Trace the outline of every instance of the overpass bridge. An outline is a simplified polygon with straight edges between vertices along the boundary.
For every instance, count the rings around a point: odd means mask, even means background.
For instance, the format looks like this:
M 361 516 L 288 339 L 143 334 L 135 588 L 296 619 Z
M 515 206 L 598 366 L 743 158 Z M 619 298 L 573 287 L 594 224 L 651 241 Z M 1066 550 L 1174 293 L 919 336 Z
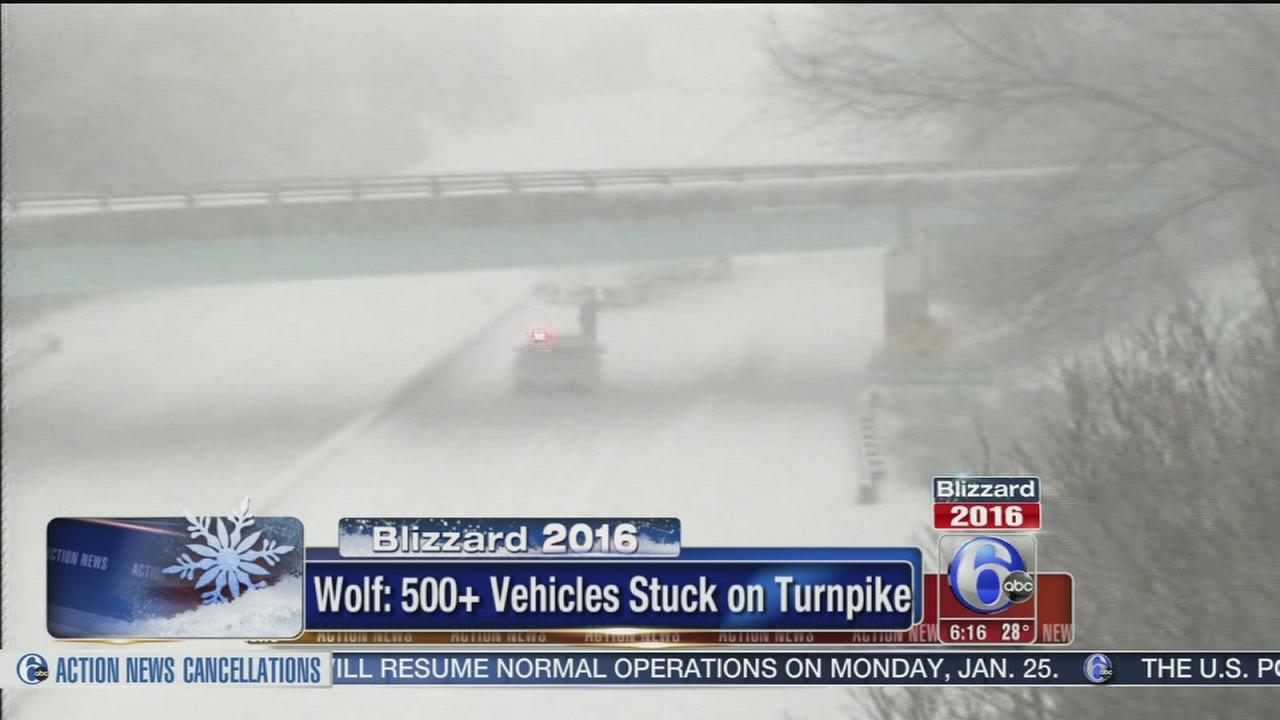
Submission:
M 622 262 L 686 256 L 719 256 L 888 244 L 908 229 L 942 234 L 974 232 L 991 223 L 1001 203 L 1016 204 L 1023 194 L 1048 191 L 1079 174 L 1073 166 L 1002 166 L 943 163 L 898 163 L 641 169 L 422 175 L 223 184 L 186 188 L 84 193 L 19 193 L 5 196 L 6 296 L 56 295 L 173 286 L 594 262 Z

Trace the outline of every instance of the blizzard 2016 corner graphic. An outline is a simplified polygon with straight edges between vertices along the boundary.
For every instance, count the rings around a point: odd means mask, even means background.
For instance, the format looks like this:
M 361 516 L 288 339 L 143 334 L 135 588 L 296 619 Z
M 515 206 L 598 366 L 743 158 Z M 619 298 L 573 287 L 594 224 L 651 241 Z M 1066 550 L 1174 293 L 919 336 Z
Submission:
M 47 629 L 54 637 L 65 638 L 293 637 L 302 631 L 302 557 L 303 529 L 300 521 L 291 517 L 253 517 L 247 497 L 237 510 L 224 518 L 186 513 L 185 517 L 141 518 L 56 518 L 47 527 Z

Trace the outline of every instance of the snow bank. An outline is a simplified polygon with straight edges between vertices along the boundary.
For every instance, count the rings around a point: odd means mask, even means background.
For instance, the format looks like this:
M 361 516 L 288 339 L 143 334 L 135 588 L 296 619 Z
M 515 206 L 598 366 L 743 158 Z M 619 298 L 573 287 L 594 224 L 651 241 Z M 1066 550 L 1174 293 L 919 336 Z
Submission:
M 301 577 L 289 576 L 268 587 L 250 591 L 230 603 L 204 606 L 174 616 L 142 620 L 130 624 L 126 630 L 129 635 L 140 637 L 182 637 L 186 638 L 215 637 L 227 638 L 238 637 L 273 638 L 294 637 L 302 631 L 303 586 Z

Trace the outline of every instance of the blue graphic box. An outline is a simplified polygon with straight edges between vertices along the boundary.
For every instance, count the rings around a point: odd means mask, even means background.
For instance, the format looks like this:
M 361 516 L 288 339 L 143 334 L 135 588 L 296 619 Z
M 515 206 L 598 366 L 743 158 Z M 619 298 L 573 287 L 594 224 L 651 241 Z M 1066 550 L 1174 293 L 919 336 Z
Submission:
M 245 502 L 233 515 L 147 518 L 56 518 L 47 525 L 47 630 L 56 638 L 152 638 L 217 637 L 276 638 L 294 637 L 303 630 L 303 524 L 293 517 L 254 517 Z

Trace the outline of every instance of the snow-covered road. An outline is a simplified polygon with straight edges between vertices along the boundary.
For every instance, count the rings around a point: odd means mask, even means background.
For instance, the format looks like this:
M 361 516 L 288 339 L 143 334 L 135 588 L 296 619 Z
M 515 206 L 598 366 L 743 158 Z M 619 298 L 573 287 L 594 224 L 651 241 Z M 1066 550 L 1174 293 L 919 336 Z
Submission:
M 573 310 L 529 299 L 532 272 L 511 271 L 194 289 L 114 296 L 67 309 L 19 332 L 59 336 L 62 349 L 8 378 L 6 415 L 6 648 L 49 648 L 43 617 L 44 524 L 58 515 L 172 515 L 185 508 L 224 512 L 250 494 L 259 513 L 302 517 L 310 545 L 334 544 L 338 518 L 347 515 L 672 515 L 682 518 L 687 545 L 825 545 L 910 542 L 929 516 L 922 492 L 890 488 L 884 503 L 867 508 L 854 503 L 860 463 L 851 441 L 857 373 L 880 338 L 881 299 L 878 249 L 738 259 L 732 281 L 674 287 L 647 305 L 602 312 L 599 331 L 605 347 L 605 385 L 595 396 L 517 396 L 510 389 L 512 351 L 533 324 L 571 325 Z M 839 689 L 628 691 L 625 703 L 608 691 L 438 689 L 409 694 L 345 690 L 272 692 L 253 697 L 257 709 L 328 717 L 420 702 L 432 712 L 482 718 L 519 711 L 530 717 L 733 715 L 764 718 L 838 715 L 847 704 Z M 76 717 L 88 698 L 103 717 L 213 716 L 219 689 L 150 694 L 146 705 L 122 691 L 5 693 L 12 717 Z
M 528 396 L 511 393 L 512 350 L 533 325 L 573 326 L 572 310 L 532 301 L 403 405 L 339 449 L 318 469 L 266 493 L 273 506 L 306 513 L 314 542 L 333 544 L 338 517 L 413 507 L 428 515 L 679 515 L 689 544 L 834 544 L 872 539 L 866 528 L 851 519 L 858 465 L 850 439 L 856 375 L 878 337 L 881 312 L 876 253 L 841 253 L 739 260 L 733 281 L 676 287 L 648 305 L 603 311 L 600 334 L 605 349 L 605 386 L 595 395 Z M 329 500 L 346 493 L 350 500 L 339 507 Z M 361 494 L 349 496 L 352 482 L 361 484 Z

